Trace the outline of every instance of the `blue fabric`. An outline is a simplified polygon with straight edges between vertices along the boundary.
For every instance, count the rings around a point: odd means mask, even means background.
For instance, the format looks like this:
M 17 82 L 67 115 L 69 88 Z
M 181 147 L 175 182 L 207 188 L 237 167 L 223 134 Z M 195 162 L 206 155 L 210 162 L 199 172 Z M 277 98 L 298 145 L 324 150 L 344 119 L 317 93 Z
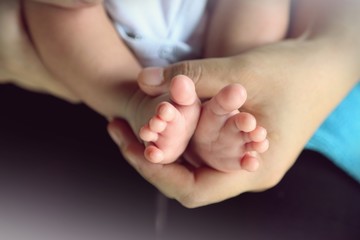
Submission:
M 306 148 L 309 149 L 320 152 L 327 157 L 337 165 L 360 183 L 360 82 L 355 87 L 333 112 L 331 114 L 320 127 L 307 144 Z

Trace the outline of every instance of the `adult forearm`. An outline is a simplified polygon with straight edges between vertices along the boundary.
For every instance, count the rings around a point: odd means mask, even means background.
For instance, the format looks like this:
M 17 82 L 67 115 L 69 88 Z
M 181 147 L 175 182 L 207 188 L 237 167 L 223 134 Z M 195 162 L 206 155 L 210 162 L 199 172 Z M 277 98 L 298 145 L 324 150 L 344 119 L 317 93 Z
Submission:
M 136 88 L 135 80 L 140 67 L 134 58 L 124 46 L 107 17 L 102 5 L 97 5 L 85 8 L 70 10 L 51 6 L 45 4 L 33 3 L 26 1 L 25 6 L 26 17 L 33 40 L 45 64 L 56 77 L 58 80 L 63 82 L 85 102 L 100 113 L 106 116 L 123 116 L 124 112 L 122 105 L 131 95 Z
M 317 44 L 319 48 L 323 50 L 328 63 L 338 67 L 341 72 L 346 73 L 343 79 L 343 84 L 348 84 L 353 85 L 360 77 L 360 29 L 357 24 L 360 20 L 360 1 L 356 0 L 298 0 L 295 7 L 296 11 L 293 19 L 294 21 L 292 34 L 294 38 L 302 35 L 308 40 Z M 346 79 L 350 81 L 344 81 Z

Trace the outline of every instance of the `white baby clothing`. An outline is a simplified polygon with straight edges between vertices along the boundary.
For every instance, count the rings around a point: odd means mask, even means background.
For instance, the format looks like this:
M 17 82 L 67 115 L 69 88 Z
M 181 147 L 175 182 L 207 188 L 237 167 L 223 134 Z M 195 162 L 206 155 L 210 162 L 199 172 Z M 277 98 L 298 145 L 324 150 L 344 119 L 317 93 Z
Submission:
M 203 38 L 205 27 L 206 16 L 205 12 L 207 0 L 106 0 L 105 5 L 108 12 L 113 21 L 116 28 L 122 38 L 143 66 L 164 66 L 178 61 L 200 57 Z

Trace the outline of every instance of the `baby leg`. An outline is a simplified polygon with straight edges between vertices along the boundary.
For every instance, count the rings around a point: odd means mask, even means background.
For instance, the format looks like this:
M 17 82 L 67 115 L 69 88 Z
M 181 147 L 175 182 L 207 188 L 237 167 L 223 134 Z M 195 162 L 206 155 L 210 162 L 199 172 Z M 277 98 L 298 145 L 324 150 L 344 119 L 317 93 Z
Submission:
M 139 137 L 148 144 L 147 145 L 144 153 L 147 160 L 156 163 L 169 163 L 173 162 L 183 153 L 187 146 L 189 141 L 195 130 L 200 114 L 200 101 L 196 95 L 195 88 L 193 81 L 187 77 L 182 75 L 180 75 L 173 78 L 169 91 L 171 101 L 158 104 L 155 115 L 151 118 L 147 124 L 140 129 Z
M 213 57 L 232 56 L 258 46 L 273 43 L 279 41 L 284 38 L 288 30 L 290 6 L 290 0 L 258 0 L 256 1 L 248 0 L 224 1 L 216 0 L 213 3 L 212 8 L 205 52 L 205 57 Z
M 234 171 L 242 169 L 249 171 L 256 171 L 259 165 L 259 161 L 256 154 L 264 152 L 268 149 L 269 144 L 266 131 L 263 127 L 258 126 L 254 116 L 245 112 L 241 112 L 238 110 L 244 103 L 246 99 L 246 91 L 240 84 L 232 84 L 224 88 L 214 97 L 204 104 L 197 128 L 193 137 L 191 145 L 193 151 L 201 157 L 205 163 L 214 168 L 221 171 L 228 172 Z

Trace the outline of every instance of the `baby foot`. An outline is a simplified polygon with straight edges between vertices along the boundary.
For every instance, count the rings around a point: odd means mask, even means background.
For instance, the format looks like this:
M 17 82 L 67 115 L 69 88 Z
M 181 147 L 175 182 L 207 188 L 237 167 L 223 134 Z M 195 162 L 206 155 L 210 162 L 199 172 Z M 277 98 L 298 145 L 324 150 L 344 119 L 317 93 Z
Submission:
M 180 75 L 173 78 L 169 90 L 171 102 L 161 102 L 157 107 L 155 115 L 140 130 L 139 135 L 142 140 L 146 142 L 145 155 L 146 159 L 154 163 L 169 163 L 173 162 L 183 153 L 187 146 L 190 139 L 196 128 L 200 113 L 200 101 L 196 95 L 195 88 L 193 81 L 187 77 L 182 75 Z
M 246 99 L 246 91 L 240 84 L 233 84 L 225 87 L 214 97 L 204 104 L 197 128 L 193 137 L 191 145 L 194 152 L 210 166 L 220 171 L 229 172 L 243 169 L 249 171 L 256 171 L 259 165 L 259 160 L 256 153 L 263 153 L 268 149 L 269 143 L 267 139 L 267 132 L 263 127 L 257 126 L 257 122 L 254 116 L 245 112 L 239 112 L 239 108 L 243 105 Z

